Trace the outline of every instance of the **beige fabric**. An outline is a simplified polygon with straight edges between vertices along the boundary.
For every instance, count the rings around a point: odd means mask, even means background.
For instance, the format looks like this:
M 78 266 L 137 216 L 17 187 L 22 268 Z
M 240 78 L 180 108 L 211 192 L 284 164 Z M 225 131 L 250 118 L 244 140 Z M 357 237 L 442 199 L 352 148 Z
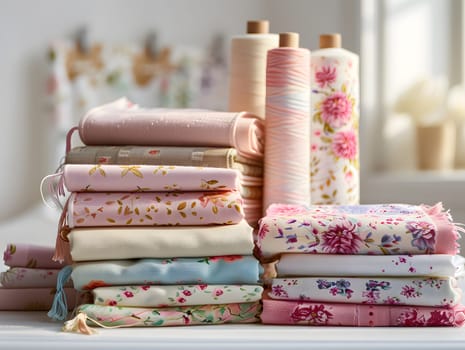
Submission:
M 149 258 L 182 257 L 215 256 L 222 255 L 251 255 L 253 250 L 252 227 L 243 221 L 236 225 L 194 227 L 190 226 L 180 227 L 168 227 L 118 228 L 99 228 L 73 229 L 69 235 L 71 254 L 73 261 L 84 261 L 118 259 Z
M 73 148 L 66 156 L 66 164 L 92 164 L 96 163 L 129 165 L 133 164 L 144 165 L 162 165 L 195 166 L 222 168 L 230 168 L 239 170 L 242 174 L 257 177 L 262 176 L 263 170 L 261 162 L 237 155 L 237 151 L 232 148 L 190 147 L 159 147 L 153 146 L 149 147 L 145 146 L 85 146 Z

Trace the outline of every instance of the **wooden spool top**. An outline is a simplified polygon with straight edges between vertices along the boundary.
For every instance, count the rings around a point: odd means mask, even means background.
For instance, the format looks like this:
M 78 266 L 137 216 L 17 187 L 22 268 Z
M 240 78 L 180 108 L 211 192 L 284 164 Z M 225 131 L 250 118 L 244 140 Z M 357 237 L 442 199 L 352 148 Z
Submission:
M 320 45 L 320 49 L 329 48 L 341 48 L 341 35 L 338 33 L 333 33 L 331 34 L 324 34 L 320 35 L 320 39 L 319 43 Z
M 247 22 L 247 33 L 250 34 L 265 34 L 269 33 L 269 21 L 267 20 L 251 20 Z
M 294 32 L 287 32 L 285 33 L 280 33 L 279 36 L 279 47 L 285 47 L 298 48 L 299 46 L 299 34 Z

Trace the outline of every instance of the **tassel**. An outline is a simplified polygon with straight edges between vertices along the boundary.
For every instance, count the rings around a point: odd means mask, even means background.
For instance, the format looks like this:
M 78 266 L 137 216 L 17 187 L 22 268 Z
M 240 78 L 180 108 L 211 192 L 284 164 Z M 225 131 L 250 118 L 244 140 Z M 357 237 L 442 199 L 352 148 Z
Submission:
M 89 327 L 86 322 L 87 318 L 88 318 L 86 314 L 82 312 L 81 312 L 77 314 L 77 316 L 70 320 L 65 322 L 63 328 L 62 326 L 62 331 L 67 332 L 73 333 L 77 333 L 89 335 L 97 334 L 98 332 L 96 330 Z
M 69 197 L 65 205 L 60 217 L 58 225 L 58 229 L 55 248 L 55 252 L 52 258 L 53 261 L 57 261 L 62 263 L 63 261 L 68 264 L 72 264 L 72 258 L 70 253 L 70 249 L 68 235 L 71 231 L 69 227 L 66 222 L 67 222 L 68 205 L 71 197 Z
M 63 268 L 58 274 L 57 278 L 57 282 L 56 293 L 54 297 L 52 307 L 47 315 L 51 318 L 55 320 L 63 320 L 67 317 L 68 311 L 66 296 L 64 290 L 64 286 L 70 279 L 72 271 L 72 266 L 68 265 Z

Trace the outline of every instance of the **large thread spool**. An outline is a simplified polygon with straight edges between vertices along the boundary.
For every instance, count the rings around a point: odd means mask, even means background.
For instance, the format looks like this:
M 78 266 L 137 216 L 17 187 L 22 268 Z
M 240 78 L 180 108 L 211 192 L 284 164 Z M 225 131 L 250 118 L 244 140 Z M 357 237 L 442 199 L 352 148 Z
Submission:
M 280 47 L 269 51 L 267 58 L 266 85 L 266 117 L 265 124 L 266 136 L 265 140 L 264 185 L 264 210 L 272 203 L 310 205 L 309 172 L 309 143 L 310 79 L 310 50 L 298 48 L 298 33 L 281 33 L 280 38 Z
M 326 34 L 320 36 L 320 50 L 312 51 L 311 70 L 312 105 L 311 110 L 311 139 L 310 172 L 311 198 L 312 204 L 329 204 L 350 205 L 359 203 L 359 143 L 358 139 L 359 131 L 359 87 L 358 66 L 359 60 L 357 55 L 341 48 L 341 36 L 337 34 Z
M 263 21 L 248 21 L 247 26 L 247 34 L 233 37 L 231 43 L 231 55 L 229 85 L 229 111 L 248 111 L 262 118 L 265 116 L 265 104 L 266 90 L 265 86 L 266 78 L 266 59 L 268 50 L 279 47 L 279 36 L 276 34 L 269 34 L 269 21 L 261 20 Z

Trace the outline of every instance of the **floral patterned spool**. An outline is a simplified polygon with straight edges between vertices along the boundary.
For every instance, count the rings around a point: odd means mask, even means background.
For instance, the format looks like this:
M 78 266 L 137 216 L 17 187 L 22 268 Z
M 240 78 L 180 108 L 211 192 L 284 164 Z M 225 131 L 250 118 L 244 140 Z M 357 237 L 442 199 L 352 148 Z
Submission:
M 336 204 L 347 205 L 359 203 L 359 144 L 358 140 L 359 110 L 359 97 L 358 56 L 340 47 L 340 36 L 335 35 L 321 36 L 320 41 L 320 50 L 313 51 L 311 65 L 311 86 L 312 90 L 311 113 L 310 187 L 312 204 Z

